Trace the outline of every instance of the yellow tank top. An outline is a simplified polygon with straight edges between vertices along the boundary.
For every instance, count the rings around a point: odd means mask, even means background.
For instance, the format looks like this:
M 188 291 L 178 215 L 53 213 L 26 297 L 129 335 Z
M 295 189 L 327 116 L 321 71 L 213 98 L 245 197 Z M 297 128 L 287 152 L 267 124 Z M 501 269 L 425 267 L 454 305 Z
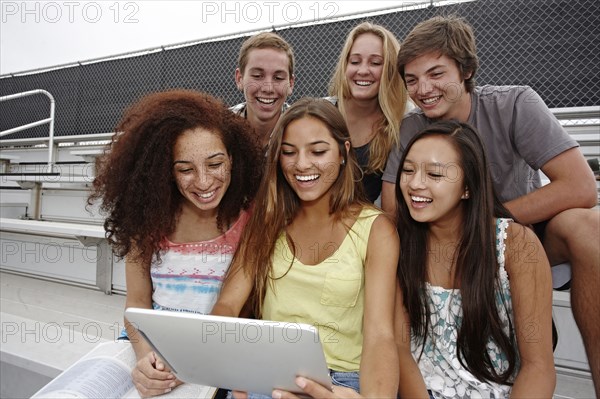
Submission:
M 335 253 L 317 265 L 305 265 L 293 256 L 287 242 L 285 232 L 280 235 L 276 243 L 273 260 L 273 276 L 282 278 L 270 280 L 265 295 L 262 318 L 266 320 L 282 321 L 309 324 L 317 327 L 329 369 L 340 371 L 359 371 L 363 338 L 364 289 L 364 267 L 369 236 L 372 224 L 381 211 L 370 208 L 363 208 L 358 218 Z

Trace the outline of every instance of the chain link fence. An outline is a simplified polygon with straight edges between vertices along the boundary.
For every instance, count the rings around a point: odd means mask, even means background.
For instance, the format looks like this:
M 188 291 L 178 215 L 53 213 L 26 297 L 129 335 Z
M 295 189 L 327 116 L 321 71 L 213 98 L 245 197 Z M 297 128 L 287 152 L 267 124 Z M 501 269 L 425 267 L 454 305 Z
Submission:
M 600 2 L 592 0 L 479 0 L 445 5 L 428 3 L 381 14 L 286 27 L 276 31 L 293 46 L 296 57 L 296 83 L 290 103 L 304 96 L 327 96 L 328 84 L 347 33 L 357 24 L 366 20 L 385 26 L 402 40 L 415 24 L 436 15 L 455 14 L 464 17 L 475 29 L 481 66 L 477 76 L 477 84 L 510 85 L 531 85 L 551 108 L 600 105 Z M 46 89 L 56 98 L 55 135 L 62 136 L 112 132 L 126 107 L 147 93 L 174 88 L 184 88 L 205 91 L 232 105 L 243 101 L 242 95 L 235 87 L 234 76 L 239 48 L 246 37 L 235 37 L 167 48 L 146 54 L 96 62 L 19 76 L 3 76 L 0 80 L 0 96 L 36 89 Z M 32 97 L 0 103 L 0 130 L 5 130 L 48 117 L 49 101 L 43 96 Z M 3 137 L 9 139 L 47 136 L 47 125 Z

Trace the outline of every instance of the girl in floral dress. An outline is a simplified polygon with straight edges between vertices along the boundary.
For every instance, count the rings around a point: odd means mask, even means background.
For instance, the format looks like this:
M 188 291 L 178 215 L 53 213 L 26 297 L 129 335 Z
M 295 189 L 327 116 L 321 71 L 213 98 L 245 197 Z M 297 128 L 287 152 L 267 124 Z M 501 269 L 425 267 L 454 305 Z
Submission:
M 552 292 L 550 271 L 544 251 L 537 237 L 531 230 L 513 221 L 509 213 L 495 197 L 484 149 L 478 135 L 469 125 L 452 121 L 433 123 L 409 142 L 403 156 L 397 182 L 398 226 L 401 243 L 401 252 L 398 272 L 401 292 L 398 296 L 396 330 L 400 361 L 399 396 L 414 398 L 466 398 L 551 397 L 555 386 L 555 376 L 551 337 Z

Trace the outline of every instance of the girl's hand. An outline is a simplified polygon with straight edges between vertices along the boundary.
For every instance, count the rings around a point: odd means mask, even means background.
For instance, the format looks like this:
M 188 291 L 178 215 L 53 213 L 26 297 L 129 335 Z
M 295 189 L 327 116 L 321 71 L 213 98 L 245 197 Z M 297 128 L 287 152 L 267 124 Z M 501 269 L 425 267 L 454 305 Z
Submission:
M 308 395 L 314 398 L 333 399 L 346 399 L 363 398 L 360 394 L 350 388 L 335 386 L 330 390 L 323 386 L 311 380 L 299 376 L 296 380 L 296 384 Z M 272 397 L 276 399 L 301 399 L 296 395 L 287 391 L 275 390 L 272 393 Z
M 154 352 L 150 352 L 140 359 L 132 371 L 132 379 L 137 390 L 142 398 L 160 395 L 170 392 L 175 387 L 182 384 L 182 381 L 176 379 L 172 372 L 167 369 L 164 363 L 158 358 Z

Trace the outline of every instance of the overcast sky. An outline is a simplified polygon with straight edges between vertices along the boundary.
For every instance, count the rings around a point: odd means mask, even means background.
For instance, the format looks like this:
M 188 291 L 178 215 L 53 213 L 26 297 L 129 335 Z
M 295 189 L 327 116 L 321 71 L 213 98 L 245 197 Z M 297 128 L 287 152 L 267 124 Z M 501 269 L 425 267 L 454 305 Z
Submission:
M 369 1 L 364 0 L 332 1 L 301 0 L 297 1 L 156 1 L 152 0 L 132 1 L 103 0 L 99 1 L 9 1 L 1 0 L 0 39 L 0 74 L 13 73 L 65 64 L 155 47 L 237 33 L 302 22 L 359 13 L 364 11 L 385 9 L 419 3 L 424 0 L 391 0 Z

